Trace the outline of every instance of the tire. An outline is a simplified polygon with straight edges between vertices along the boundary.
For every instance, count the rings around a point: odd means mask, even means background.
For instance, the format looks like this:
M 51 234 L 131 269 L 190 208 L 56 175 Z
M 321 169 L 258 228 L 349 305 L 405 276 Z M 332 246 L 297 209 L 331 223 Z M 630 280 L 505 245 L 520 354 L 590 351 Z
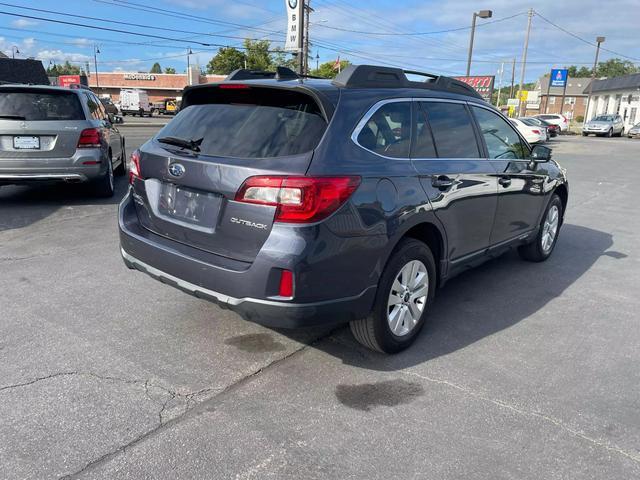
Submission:
M 611 138 L 613 135 L 613 128 L 610 128 L 606 135 L 607 138 Z
M 563 206 L 560 197 L 554 193 L 545 211 L 540 224 L 538 233 L 534 241 L 518 248 L 518 251 L 522 259 L 533 262 L 541 262 L 547 260 L 551 255 L 556 245 L 562 223 L 563 213 Z M 555 226 L 551 238 L 547 237 L 553 227 L 555 221 Z
M 106 174 L 100 177 L 93 182 L 93 193 L 98 197 L 105 198 L 109 198 L 113 196 L 115 191 L 114 186 L 114 175 L 112 161 L 111 157 L 109 155 L 108 160 L 108 165 Z
M 356 340 L 369 349 L 389 354 L 397 353 L 407 348 L 414 342 L 424 325 L 427 312 L 433 301 L 437 279 L 436 266 L 432 252 L 426 244 L 414 239 L 408 238 L 400 241 L 389 259 L 380 279 L 372 312 L 367 318 L 351 321 L 350 328 Z M 394 289 L 402 287 L 402 282 L 413 283 L 413 291 L 419 295 L 412 299 L 411 289 L 404 291 Z M 396 320 L 394 330 L 392 330 L 393 316 Z M 390 305 L 391 298 L 394 303 Z
M 122 176 L 126 174 L 127 171 L 126 166 L 126 158 L 127 160 L 126 151 L 126 147 L 125 140 L 123 137 L 122 142 L 122 151 L 120 159 L 121 161 L 120 165 L 115 169 L 114 174 L 118 176 Z
M 586 136 L 584 137 L 588 136 L 588 133 L 584 132 L 582 132 L 582 136 Z

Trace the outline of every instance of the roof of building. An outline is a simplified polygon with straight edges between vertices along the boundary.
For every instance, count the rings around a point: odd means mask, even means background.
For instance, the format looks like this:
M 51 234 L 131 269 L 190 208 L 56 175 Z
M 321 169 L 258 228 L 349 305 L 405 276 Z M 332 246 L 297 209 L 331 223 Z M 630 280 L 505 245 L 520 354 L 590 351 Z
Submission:
M 567 96 L 577 96 L 586 95 L 585 91 L 587 89 L 591 79 L 588 77 L 568 77 L 566 93 Z M 545 96 L 547 94 L 547 90 L 550 77 L 548 75 L 540 78 L 538 81 L 541 96 Z M 551 87 L 549 94 L 555 96 L 563 94 L 563 87 Z
M 22 59 L 0 58 L 0 83 L 13 83 L 49 85 L 49 81 L 45 70 L 41 61 L 33 59 Z
M 595 80 L 592 91 L 594 93 L 604 91 L 636 89 L 640 87 L 640 73 L 631 74 L 622 76 Z

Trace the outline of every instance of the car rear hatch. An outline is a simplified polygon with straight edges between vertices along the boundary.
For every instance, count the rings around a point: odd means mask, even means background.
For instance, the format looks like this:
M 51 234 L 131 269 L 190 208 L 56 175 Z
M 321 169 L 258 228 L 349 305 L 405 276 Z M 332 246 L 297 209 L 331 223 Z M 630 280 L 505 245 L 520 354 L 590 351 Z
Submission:
M 85 115 L 78 97 L 74 92 L 54 89 L 15 87 L 1 87 L 0 92 L 0 165 L 24 159 L 34 159 L 35 163 L 44 163 L 52 166 L 49 161 L 38 162 L 37 159 L 68 159 L 75 153 L 80 133 L 86 125 Z M 22 166 L 29 167 L 22 162 Z
M 272 230 L 276 207 L 235 201 L 235 196 L 248 177 L 271 175 L 304 175 L 309 166 L 314 150 L 325 132 L 329 119 L 324 108 L 308 91 L 296 87 L 288 88 L 248 84 L 226 83 L 191 89 L 185 92 L 181 110 L 176 117 L 142 148 L 139 154 L 140 177 L 133 178 L 133 194 L 140 223 L 152 232 L 212 253 L 247 262 L 253 261 Z

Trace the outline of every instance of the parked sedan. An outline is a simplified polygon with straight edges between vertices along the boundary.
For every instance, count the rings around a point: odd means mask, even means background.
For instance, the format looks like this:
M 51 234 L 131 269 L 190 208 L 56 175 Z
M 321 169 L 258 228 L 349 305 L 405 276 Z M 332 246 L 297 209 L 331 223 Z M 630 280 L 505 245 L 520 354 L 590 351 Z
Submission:
M 542 124 L 541 122 L 536 119 L 535 121 L 529 118 L 525 117 L 521 117 L 517 119 L 521 121 L 525 124 L 529 126 L 534 128 L 539 129 L 544 133 L 545 137 L 545 141 L 548 141 L 550 138 L 550 134 L 547 127 L 543 125 Z
M 97 196 L 111 197 L 114 192 L 114 174 L 124 174 L 126 162 L 125 144 L 124 140 L 100 101 L 92 92 L 86 89 L 72 89 L 44 86 L 0 85 L 0 185 L 45 182 L 87 183 Z
M 548 133 L 548 137 L 555 137 L 560 133 L 560 128 L 558 125 L 550 123 L 540 118 L 534 117 L 524 117 L 520 119 L 533 126 L 538 126 L 545 127 Z M 524 120 L 530 121 L 528 122 Z M 533 123 L 533 125 L 530 124 Z
M 535 115 L 535 117 L 558 126 L 561 131 L 567 131 L 569 128 L 569 124 L 568 120 L 564 115 L 560 114 L 538 114 L 540 115 Z
M 546 132 L 539 127 L 535 127 L 528 125 L 519 119 L 509 119 L 510 121 L 517 129 L 523 136 L 529 144 L 542 143 L 547 140 Z
M 628 138 L 640 138 L 640 123 L 637 123 L 629 130 L 627 134 Z
M 624 124 L 621 116 L 610 114 L 608 115 L 600 115 L 585 123 L 582 130 L 582 135 L 587 136 L 590 134 L 594 134 L 597 136 L 605 136 L 609 137 L 616 136 L 622 136 L 624 129 Z

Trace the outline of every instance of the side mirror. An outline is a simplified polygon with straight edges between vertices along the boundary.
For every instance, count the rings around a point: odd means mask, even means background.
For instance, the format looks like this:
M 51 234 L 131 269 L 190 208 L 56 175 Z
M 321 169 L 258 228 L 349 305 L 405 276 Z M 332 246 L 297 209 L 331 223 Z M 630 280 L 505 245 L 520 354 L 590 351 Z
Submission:
M 535 145 L 532 150 L 530 158 L 533 163 L 542 163 L 547 162 L 551 159 L 552 153 L 552 149 L 545 146 L 539 145 Z

